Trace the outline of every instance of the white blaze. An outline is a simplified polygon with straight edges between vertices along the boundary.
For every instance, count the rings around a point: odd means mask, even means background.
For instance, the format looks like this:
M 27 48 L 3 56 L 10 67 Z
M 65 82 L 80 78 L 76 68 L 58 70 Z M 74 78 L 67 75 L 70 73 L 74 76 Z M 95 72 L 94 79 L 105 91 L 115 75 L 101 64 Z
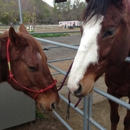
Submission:
M 42 59 L 42 57 L 40 53 L 38 51 L 37 53 L 37 57 L 38 59 Z
M 68 87 L 71 91 L 72 92 L 78 89 L 78 83 L 83 77 L 86 71 L 88 66 L 92 63 L 94 64 L 98 62 L 98 52 L 97 37 L 101 30 L 101 24 L 103 20 L 103 16 L 100 17 L 100 20 L 99 18 L 95 24 L 96 16 L 94 16 L 87 24 L 83 25 L 83 34 L 80 43 L 80 45 L 75 58 L 74 61 L 70 74 L 68 82 Z

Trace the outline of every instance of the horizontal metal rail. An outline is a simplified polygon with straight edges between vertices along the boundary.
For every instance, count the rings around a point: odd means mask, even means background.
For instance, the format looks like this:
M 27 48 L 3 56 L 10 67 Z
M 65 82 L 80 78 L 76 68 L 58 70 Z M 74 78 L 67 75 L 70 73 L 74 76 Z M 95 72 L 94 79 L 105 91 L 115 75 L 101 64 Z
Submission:
M 53 76 L 56 75 L 62 74 L 58 72 L 56 73 L 52 73 Z
M 38 38 L 34 37 L 41 42 L 43 42 L 51 44 L 60 46 L 65 47 L 70 49 L 74 49 L 77 50 L 79 48 L 76 46 L 70 45 L 63 43 L 61 43 L 57 42 L 44 39 Z
M 71 57 L 73 58 L 68 58 L 55 60 L 49 60 L 48 63 L 59 62 L 69 60 L 73 60 L 75 58 Z
M 113 101 L 116 102 L 116 103 L 121 105 L 130 110 L 130 104 L 127 103 L 109 94 L 100 90 L 95 87 L 94 90 L 95 92 Z
M 64 75 L 66 75 L 68 73 L 64 71 L 48 63 L 48 66 L 53 69 Z
M 98 129 L 102 130 L 106 130 L 107 129 L 103 127 L 92 118 L 89 119 L 89 120 L 91 124 L 95 125 Z M 87 129 L 86 128 L 86 130 L 87 130 Z
M 44 50 L 48 50 L 54 48 L 61 48 L 63 46 L 49 46 L 42 49 Z M 75 46 L 80 46 L 78 45 L 72 45 Z
M 125 61 L 128 62 L 130 62 L 130 57 L 126 57 Z
M 54 115 L 60 120 L 62 124 L 64 124 L 65 127 L 69 130 L 73 130 L 62 118 L 58 115 L 56 111 L 53 111 Z

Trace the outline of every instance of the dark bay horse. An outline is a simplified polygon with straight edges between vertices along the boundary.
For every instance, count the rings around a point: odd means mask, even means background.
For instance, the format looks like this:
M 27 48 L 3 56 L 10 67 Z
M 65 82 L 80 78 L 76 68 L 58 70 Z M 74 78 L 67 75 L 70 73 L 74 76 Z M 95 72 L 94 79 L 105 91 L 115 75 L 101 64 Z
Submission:
M 38 105 L 39 109 L 51 110 L 55 108 L 59 101 L 59 97 L 56 86 L 56 81 L 54 80 L 53 79 L 48 67 L 46 57 L 39 42 L 30 35 L 27 31 L 23 24 L 21 25 L 20 26 L 19 31 L 17 34 L 14 29 L 14 28 L 10 27 L 9 31 L 6 32 L 0 36 L 0 82 L 7 81 L 10 83 L 13 88 L 19 91 L 22 91 L 29 96 L 34 99 L 35 99 Z
M 130 104 L 130 63 L 124 62 L 125 58 L 130 55 L 130 0 L 86 0 L 88 3 L 83 15 L 84 21 L 82 28 L 83 31 L 81 40 L 80 45 L 78 50 L 71 70 L 70 75 L 68 82 L 68 87 L 72 94 L 78 97 L 82 97 L 89 94 L 93 89 L 93 85 L 96 80 L 105 72 L 105 81 L 108 88 L 108 93 L 112 94 L 118 98 L 120 98 L 124 96 L 128 96 Z M 111 101 L 109 101 L 111 108 L 111 112 L 110 116 L 111 122 L 111 130 L 117 130 L 117 125 L 119 121 L 118 107 L 119 105 Z M 127 114 L 124 121 L 125 130 L 130 130 L 130 110 L 127 110 Z

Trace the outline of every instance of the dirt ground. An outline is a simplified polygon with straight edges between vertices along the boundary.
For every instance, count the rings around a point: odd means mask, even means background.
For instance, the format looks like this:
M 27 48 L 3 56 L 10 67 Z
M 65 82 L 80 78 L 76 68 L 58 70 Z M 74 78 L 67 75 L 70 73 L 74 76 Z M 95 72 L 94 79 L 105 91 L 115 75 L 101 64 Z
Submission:
M 52 112 L 43 112 L 43 117 L 40 119 L 37 117 L 35 121 L 31 122 L 18 126 L 8 129 L 6 130 L 67 130 L 60 121 L 56 118 Z M 107 99 L 100 98 L 104 99 L 99 102 L 93 104 L 92 115 L 93 119 L 95 120 L 108 130 L 110 130 L 109 108 L 109 104 Z M 61 100 L 56 110 L 61 117 L 71 126 L 73 130 L 82 130 L 83 128 L 83 117 L 76 112 L 71 107 L 70 112 L 70 118 L 68 121 L 66 118 L 67 104 L 63 101 Z M 47 55 L 48 61 L 50 60 L 67 58 L 72 57 L 74 57 L 76 53 L 76 50 L 72 50 L 64 48 L 54 48 L 52 49 L 47 50 L 49 51 L 45 51 L 46 55 Z M 62 37 L 54 38 L 45 38 L 47 39 L 63 43 L 71 44 L 75 45 L 79 45 L 81 36 L 79 35 L 75 35 L 73 36 Z M 52 64 L 59 68 L 60 68 L 65 71 L 67 71 L 68 68 L 72 61 L 71 60 L 69 61 L 64 62 L 50 63 Z M 120 112 L 121 117 L 120 124 L 118 128 L 118 130 L 123 130 L 123 119 L 126 113 L 126 109 L 120 106 L 119 110 Z M 57 86 L 60 86 L 64 76 L 62 75 L 54 75 L 54 78 L 58 80 Z M 106 91 L 106 86 L 104 85 L 103 76 L 102 76 L 98 82 L 97 81 L 96 86 L 98 86 L 102 85 L 105 89 Z M 47 47 L 52 46 L 50 47 L 54 46 L 54 45 L 42 43 L 43 46 L 47 48 Z M 66 91 L 63 90 L 59 93 L 61 93 L 65 96 L 67 96 L 67 95 Z M 92 125 L 92 130 L 97 130 L 99 129 L 93 126 Z M 80 109 L 83 109 L 83 105 L 79 105 Z M 51 72 L 54 73 L 56 72 L 51 69 Z M 96 98 L 96 96 L 94 96 L 95 99 L 93 99 L 94 101 Z

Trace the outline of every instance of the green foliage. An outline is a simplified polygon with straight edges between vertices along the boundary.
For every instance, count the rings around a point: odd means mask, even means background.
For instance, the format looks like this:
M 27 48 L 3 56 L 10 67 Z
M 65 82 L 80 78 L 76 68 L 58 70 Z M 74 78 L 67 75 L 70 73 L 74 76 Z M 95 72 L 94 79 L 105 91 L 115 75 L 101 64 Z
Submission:
M 0 16 L 0 22 L 4 24 L 15 23 L 17 22 L 18 18 L 18 8 L 17 3 L 13 0 L 8 1 L 6 0 L 0 0 L 0 14 L 1 18 Z
M 67 2 L 61 3 L 55 3 L 54 5 L 54 9 L 53 9 L 56 15 L 57 14 L 59 15 L 57 16 L 60 22 L 61 21 L 65 21 L 69 20 L 67 21 L 76 20 L 81 20 L 81 16 L 83 11 L 85 8 L 86 7 L 85 2 L 81 2 L 81 0 L 74 0 L 72 4 L 72 1 L 71 0 L 67 0 Z
M 66 34 L 58 33 L 60 34 L 56 33 L 58 34 L 54 33 L 52 34 L 30 34 L 34 37 L 42 38 L 45 37 L 57 37 L 64 36 L 68 36 L 70 34 Z
M 36 108 L 35 114 L 36 112 L 36 118 L 40 120 L 44 119 L 44 115 Z
M 23 19 L 23 23 L 26 24 L 50 24 L 54 23 L 58 24 L 59 21 L 63 20 L 67 21 L 68 20 L 79 20 L 84 8 L 85 8 L 85 4 L 84 2 L 80 2 L 80 0 L 74 0 L 73 4 L 71 0 L 67 0 L 67 2 L 61 3 L 54 3 L 54 8 L 51 7 L 41 0 L 21 0 L 22 13 Z M 0 23 L 7 24 L 5 25 L 12 24 L 18 24 L 20 21 L 19 15 L 19 11 L 18 0 L 0 0 Z

